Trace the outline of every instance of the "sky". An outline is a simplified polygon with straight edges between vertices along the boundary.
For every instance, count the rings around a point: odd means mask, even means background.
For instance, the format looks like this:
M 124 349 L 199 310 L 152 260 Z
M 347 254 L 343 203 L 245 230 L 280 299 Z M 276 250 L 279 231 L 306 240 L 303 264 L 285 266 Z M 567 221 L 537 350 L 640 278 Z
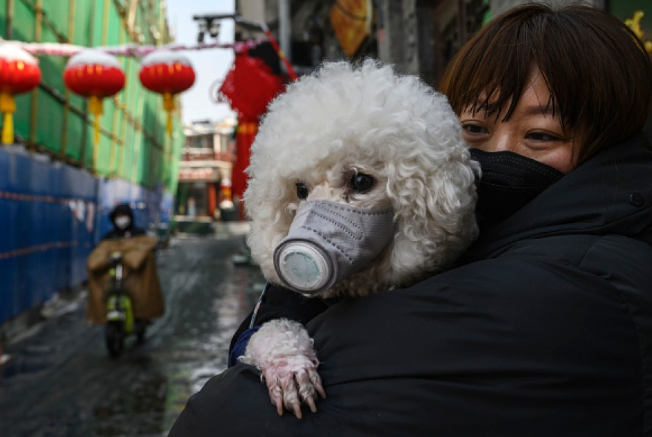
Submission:
M 209 92 L 213 84 L 217 81 L 216 90 L 232 66 L 234 57 L 232 49 L 205 49 L 207 50 L 183 51 L 192 64 L 196 75 L 195 83 L 189 90 L 181 94 L 182 118 L 184 123 L 201 120 L 219 121 L 226 117 L 235 115 L 228 105 L 223 103 L 217 104 L 212 101 Z M 213 13 L 218 14 L 234 13 L 234 0 L 166 0 L 168 20 L 172 32 L 176 34 L 175 43 L 191 46 L 197 44 L 198 27 L 197 22 L 192 19 L 193 15 Z M 221 27 L 217 42 L 224 43 L 232 43 L 234 29 L 233 20 L 226 19 L 221 21 Z M 216 42 L 210 36 L 206 34 L 204 43 Z

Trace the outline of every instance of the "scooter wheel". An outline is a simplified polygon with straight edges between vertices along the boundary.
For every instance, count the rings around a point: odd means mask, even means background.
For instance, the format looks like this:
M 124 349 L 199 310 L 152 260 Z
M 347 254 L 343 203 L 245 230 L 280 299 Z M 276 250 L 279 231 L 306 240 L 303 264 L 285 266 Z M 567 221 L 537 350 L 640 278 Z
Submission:
M 136 333 L 137 344 L 140 345 L 144 343 L 145 341 L 146 332 L 147 326 L 148 325 L 146 321 L 138 320 L 137 320 L 135 324 L 135 335 Z
M 124 348 L 124 341 L 125 335 L 121 325 L 117 323 L 108 323 L 106 327 L 106 345 L 110 355 L 115 358 L 119 357 L 122 353 Z

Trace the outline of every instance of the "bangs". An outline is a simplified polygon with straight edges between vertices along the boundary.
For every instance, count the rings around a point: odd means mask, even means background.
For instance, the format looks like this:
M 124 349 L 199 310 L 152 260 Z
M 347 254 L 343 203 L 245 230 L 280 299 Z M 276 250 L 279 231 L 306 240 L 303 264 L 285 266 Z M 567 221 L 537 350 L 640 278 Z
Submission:
M 455 65 L 446 71 L 456 71 L 455 76 L 445 77 L 439 89 L 448 97 L 452 107 L 457 114 L 469 109 L 473 113 L 483 111 L 488 116 L 496 116 L 505 111 L 502 121 L 509 120 L 530 79 L 530 75 L 534 68 L 539 68 L 547 85 L 551 89 L 549 76 L 546 72 L 548 63 L 537 55 L 547 52 L 540 46 L 542 39 L 534 29 L 535 25 L 531 21 L 513 20 L 501 28 L 488 29 L 488 33 L 481 38 L 476 37 L 469 42 L 464 56 L 457 56 L 453 62 Z M 552 91 L 547 106 L 552 105 L 554 111 L 556 107 Z

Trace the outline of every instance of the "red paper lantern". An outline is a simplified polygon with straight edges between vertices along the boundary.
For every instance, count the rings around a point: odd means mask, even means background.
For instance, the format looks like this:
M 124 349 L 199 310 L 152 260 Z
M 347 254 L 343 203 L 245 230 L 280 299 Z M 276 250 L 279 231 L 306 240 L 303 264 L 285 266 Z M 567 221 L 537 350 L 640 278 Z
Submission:
M 195 80 L 195 73 L 188 59 L 179 53 L 167 50 L 161 50 L 150 53 L 142 59 L 139 77 L 142 84 L 146 89 L 163 95 L 163 106 L 167 113 L 167 130 L 170 136 L 172 132 L 172 113 L 175 109 L 174 96 L 190 88 L 193 84 Z
M 114 95 L 124 87 L 125 81 L 125 76 L 118 60 L 110 54 L 97 50 L 84 50 L 71 57 L 64 71 L 64 82 L 69 89 L 79 95 L 90 98 L 89 105 L 89 111 L 95 116 L 94 125 L 95 134 L 94 139 L 95 144 L 99 144 L 99 119 L 103 112 L 102 99 Z
M 41 73 L 39 68 L 37 59 L 22 49 L 16 44 L 4 43 L 0 45 L 0 110 L 4 115 L 4 120 L 2 134 L 2 144 L 12 144 L 14 139 L 13 118 L 13 114 L 16 109 L 14 95 L 29 91 L 36 87 L 41 81 Z

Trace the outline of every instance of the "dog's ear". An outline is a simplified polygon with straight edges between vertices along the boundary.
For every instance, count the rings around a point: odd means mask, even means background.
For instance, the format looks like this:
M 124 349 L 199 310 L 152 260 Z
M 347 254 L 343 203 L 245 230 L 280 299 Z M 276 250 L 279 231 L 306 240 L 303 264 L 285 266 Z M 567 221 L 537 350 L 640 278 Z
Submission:
M 248 186 L 244 194 L 244 204 L 251 226 L 246 240 L 253 258 L 259 265 L 266 279 L 276 283 L 280 282 L 273 265 L 273 252 L 277 244 L 286 236 L 293 217 L 293 212 L 288 209 L 288 205 L 292 201 L 294 194 L 289 187 L 293 184 L 283 178 L 275 168 L 255 157 L 250 165 L 258 167 L 249 169 L 250 178 L 248 182 Z
M 468 245 L 478 235 L 474 214 L 475 201 L 474 164 L 470 161 L 467 150 L 458 146 L 457 150 L 446 155 L 439 152 L 422 152 L 402 157 L 401 161 L 388 166 L 388 192 L 392 200 L 398 224 L 394 242 L 391 264 L 400 271 L 412 272 L 416 274 L 440 270 L 447 267 Z

